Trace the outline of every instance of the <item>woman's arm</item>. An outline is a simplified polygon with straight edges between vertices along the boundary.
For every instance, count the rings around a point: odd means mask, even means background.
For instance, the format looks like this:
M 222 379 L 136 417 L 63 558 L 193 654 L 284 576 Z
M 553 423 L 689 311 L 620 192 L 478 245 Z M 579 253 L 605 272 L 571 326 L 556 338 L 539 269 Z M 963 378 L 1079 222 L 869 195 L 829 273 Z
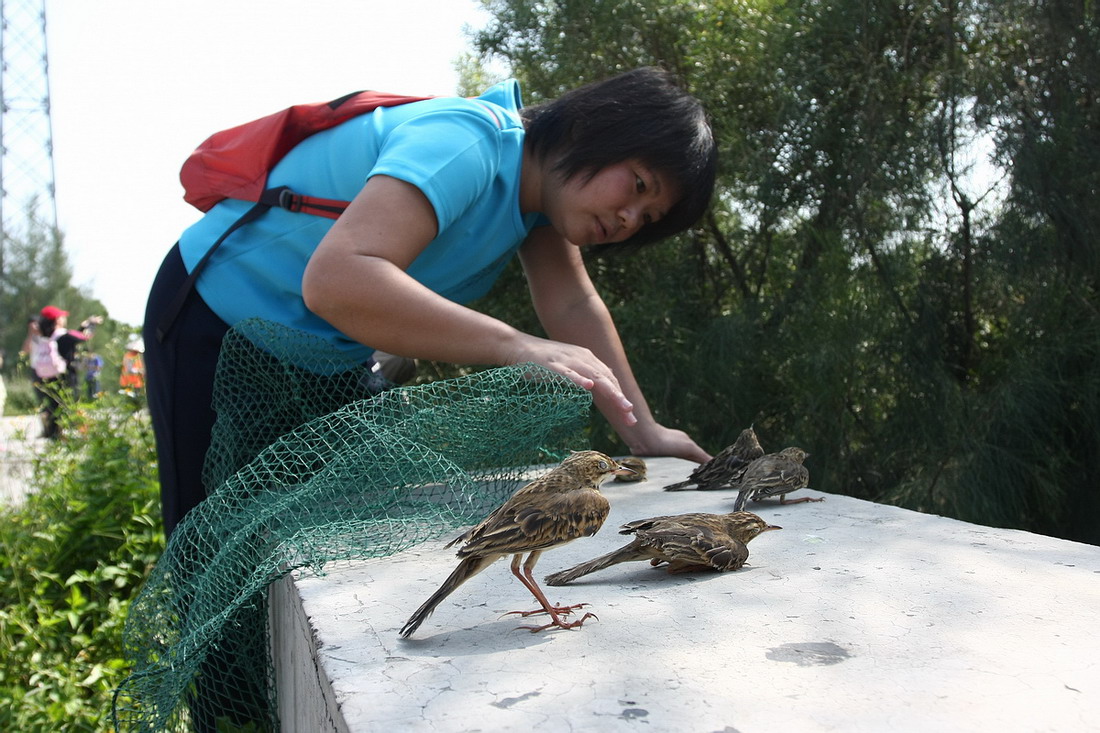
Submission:
M 32 350 L 35 337 L 41 333 L 39 325 L 37 320 L 31 319 L 28 323 L 27 333 L 21 348 L 21 352 L 30 356 Z
M 668 428 L 656 422 L 636 381 L 611 315 L 588 276 L 579 249 L 565 240 L 550 227 L 534 230 L 521 250 L 521 259 L 539 319 L 550 338 L 584 347 L 611 370 L 622 392 L 633 405 L 633 414 L 626 415 L 604 402 L 600 393 L 594 393 L 594 402 L 635 455 L 670 455 L 701 462 L 710 458 L 685 432 Z
M 418 283 L 406 273 L 407 268 L 436 235 L 437 223 L 431 204 L 418 187 L 384 175 L 371 178 L 323 239 L 307 265 L 303 279 L 303 297 L 308 308 L 353 339 L 386 352 L 407 357 L 467 364 L 507 365 L 525 362 L 538 363 L 566 376 L 580 386 L 593 391 L 598 402 L 622 422 L 632 409 L 613 373 L 586 348 L 555 342 L 526 334 L 501 321 L 452 302 Z

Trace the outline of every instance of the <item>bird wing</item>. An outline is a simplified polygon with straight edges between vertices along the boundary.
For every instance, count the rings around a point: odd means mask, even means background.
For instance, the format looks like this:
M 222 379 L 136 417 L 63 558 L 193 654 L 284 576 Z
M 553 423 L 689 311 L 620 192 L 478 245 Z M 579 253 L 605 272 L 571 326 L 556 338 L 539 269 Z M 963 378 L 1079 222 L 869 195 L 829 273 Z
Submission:
M 479 523 L 444 546 L 448 548 L 457 544 L 467 545 L 486 534 L 496 531 L 512 520 L 518 507 L 538 500 L 533 497 L 542 497 L 556 493 L 562 493 L 558 487 L 569 478 L 559 467 L 537 478 L 520 488 L 502 504 L 495 509 Z M 460 550 L 457 554 L 461 558 L 464 553 Z
M 473 529 L 466 543 L 458 552 L 459 557 L 485 553 L 514 554 L 547 549 L 582 537 L 594 535 L 603 524 L 610 510 L 609 501 L 594 487 L 558 493 L 533 493 L 515 496 Z
M 664 515 L 631 521 L 620 526 L 619 534 L 633 534 L 639 531 L 652 529 L 663 526 L 674 526 L 678 523 L 694 523 L 716 515 L 702 513 L 688 513 L 676 515 Z
M 809 473 L 806 467 L 794 461 L 788 461 L 777 462 L 768 473 L 755 478 L 751 481 L 745 480 L 742 484 L 742 488 L 751 490 L 754 497 L 760 497 L 789 492 L 808 486 L 809 480 Z
M 650 529 L 639 530 L 636 535 L 644 544 L 660 551 L 661 555 L 672 564 L 687 566 L 705 565 L 719 571 L 736 570 L 743 566 L 748 557 L 747 545 L 723 531 L 718 521 L 691 521 L 668 521 Z
M 746 544 L 737 539 L 726 536 L 723 541 L 714 543 L 706 546 L 702 543 L 697 543 L 696 549 L 701 552 L 706 559 L 708 565 L 720 572 L 733 571 L 740 569 L 748 559 L 749 551 Z
M 701 465 L 691 474 L 691 478 L 697 482 L 710 483 L 723 480 L 728 474 L 730 470 L 743 463 L 748 464 L 736 451 L 735 446 L 731 445 L 722 451 L 708 462 Z
M 699 489 L 703 489 L 717 483 L 722 483 L 724 478 L 735 466 L 736 462 L 741 461 L 736 451 L 736 446 L 731 444 L 707 461 L 695 467 L 691 472 L 687 480 L 667 485 L 663 488 L 671 491 L 680 490 L 693 485 L 698 485 Z
M 719 472 L 724 464 L 724 456 L 720 453 L 719 455 L 700 465 L 693 469 L 689 476 L 688 480 L 694 483 L 707 482 L 712 479 L 715 474 Z
M 698 484 L 700 490 L 727 488 L 739 481 L 751 463 L 765 454 L 753 435 L 751 442 L 739 438 L 737 442 L 726 447 L 710 460 L 699 466 L 689 475 L 688 483 Z

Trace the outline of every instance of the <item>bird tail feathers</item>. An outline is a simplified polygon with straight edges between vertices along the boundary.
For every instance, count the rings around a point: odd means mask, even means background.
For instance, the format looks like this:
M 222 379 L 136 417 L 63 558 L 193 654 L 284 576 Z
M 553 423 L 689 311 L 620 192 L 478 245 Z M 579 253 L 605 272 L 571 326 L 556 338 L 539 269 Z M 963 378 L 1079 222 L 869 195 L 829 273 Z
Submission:
M 638 551 L 634 543 L 589 561 L 577 565 L 572 568 L 547 575 L 544 579 L 547 585 L 556 586 L 563 585 L 583 576 L 618 563 L 646 559 L 647 555 Z
M 431 614 L 441 602 L 461 585 L 489 565 L 492 561 L 485 558 L 476 556 L 463 559 L 447 579 L 413 614 L 401 629 L 399 633 L 401 637 L 406 638 L 412 634 Z

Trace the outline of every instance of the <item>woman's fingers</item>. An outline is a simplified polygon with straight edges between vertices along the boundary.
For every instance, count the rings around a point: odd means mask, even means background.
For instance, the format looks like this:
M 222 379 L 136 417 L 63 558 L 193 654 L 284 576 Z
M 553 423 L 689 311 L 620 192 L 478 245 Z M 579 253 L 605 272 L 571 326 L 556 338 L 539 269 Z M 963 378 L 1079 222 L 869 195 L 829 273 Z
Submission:
M 601 405 L 609 406 L 622 414 L 627 425 L 634 425 L 637 421 L 633 413 L 633 404 L 624 394 L 618 380 L 612 371 L 588 349 L 570 344 L 540 339 L 521 359 L 538 363 L 562 375 L 580 387 L 593 393 L 595 399 L 600 399 Z

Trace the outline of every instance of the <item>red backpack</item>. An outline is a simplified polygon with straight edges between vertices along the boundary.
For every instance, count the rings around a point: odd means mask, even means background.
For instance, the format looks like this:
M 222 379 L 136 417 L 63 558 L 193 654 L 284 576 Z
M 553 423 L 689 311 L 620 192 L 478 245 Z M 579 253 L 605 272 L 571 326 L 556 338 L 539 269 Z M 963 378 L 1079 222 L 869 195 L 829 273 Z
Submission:
M 349 202 L 320 199 L 298 194 L 285 187 L 267 189 L 267 177 L 271 170 L 290 150 L 307 137 L 379 108 L 426 100 L 431 97 L 401 95 L 372 91 L 361 91 L 327 102 L 295 105 L 279 112 L 214 134 L 202 143 L 186 160 L 180 172 L 180 179 L 185 191 L 184 199 L 204 213 L 225 198 L 256 202 L 336 219 Z
M 220 235 L 196 265 L 162 317 L 157 329 L 157 340 L 162 340 L 176 318 L 196 280 L 214 252 L 230 234 L 274 207 L 336 219 L 350 202 L 311 197 L 292 191 L 287 187 L 267 188 L 267 179 L 271 170 L 290 150 L 307 137 L 379 108 L 426 100 L 433 97 L 400 95 L 369 90 L 353 93 L 329 102 L 300 104 L 256 120 L 213 134 L 188 157 L 180 171 L 180 179 L 185 191 L 184 199 L 204 213 L 227 197 L 256 203 Z

